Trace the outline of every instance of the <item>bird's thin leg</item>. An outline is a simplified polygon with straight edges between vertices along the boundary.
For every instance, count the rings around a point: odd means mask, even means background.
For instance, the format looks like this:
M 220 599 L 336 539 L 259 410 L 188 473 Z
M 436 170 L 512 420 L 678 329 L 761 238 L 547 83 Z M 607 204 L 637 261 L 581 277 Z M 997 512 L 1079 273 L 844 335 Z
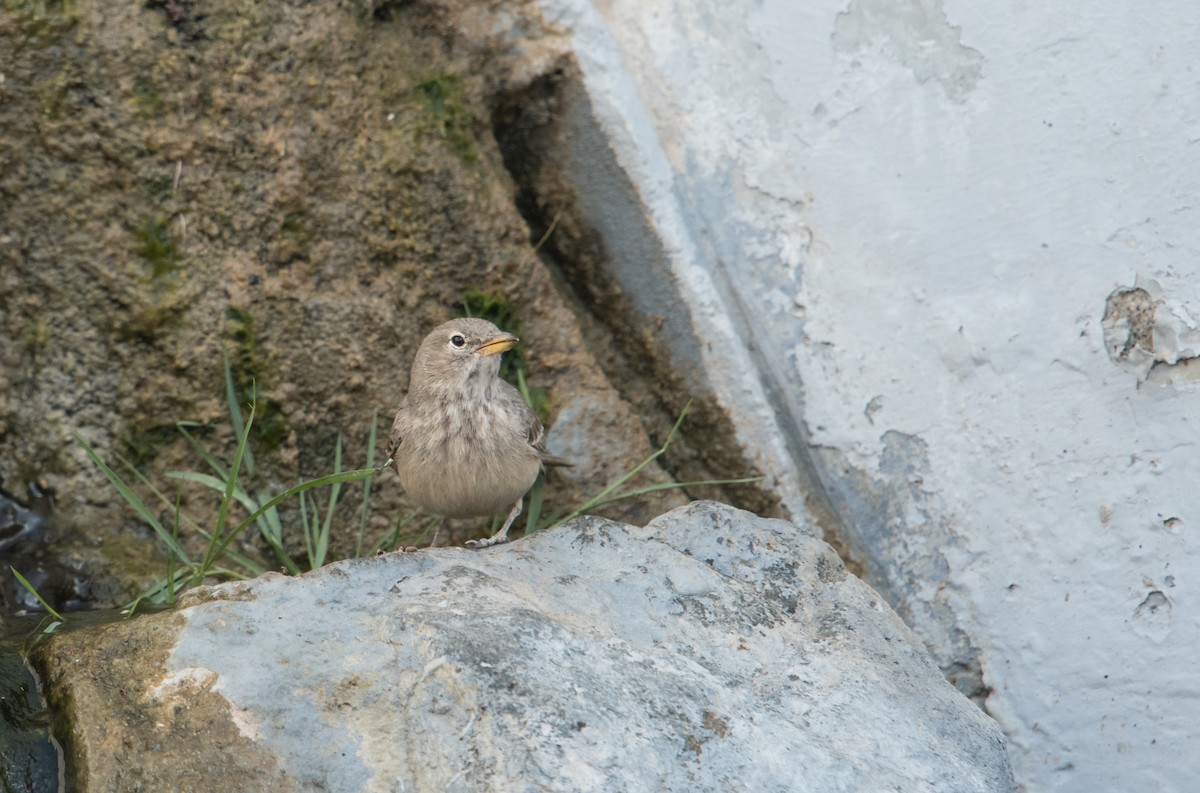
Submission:
M 436 546 L 440 532 L 447 520 L 443 517 L 437 517 L 436 525 L 433 536 L 428 547 L 432 548 Z
M 466 546 L 477 549 L 488 547 L 508 541 L 507 534 L 511 525 L 520 514 L 522 510 L 523 495 L 516 502 L 507 517 L 500 531 L 491 537 L 486 539 L 467 541 Z

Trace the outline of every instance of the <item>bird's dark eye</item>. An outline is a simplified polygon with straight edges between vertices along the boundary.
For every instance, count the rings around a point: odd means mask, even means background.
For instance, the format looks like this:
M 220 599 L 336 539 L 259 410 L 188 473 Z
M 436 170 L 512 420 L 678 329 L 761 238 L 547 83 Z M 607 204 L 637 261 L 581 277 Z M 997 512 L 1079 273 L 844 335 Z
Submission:
M 451 344 L 456 348 L 461 348 L 465 346 L 465 340 L 463 336 L 458 334 L 454 334 L 450 339 Z

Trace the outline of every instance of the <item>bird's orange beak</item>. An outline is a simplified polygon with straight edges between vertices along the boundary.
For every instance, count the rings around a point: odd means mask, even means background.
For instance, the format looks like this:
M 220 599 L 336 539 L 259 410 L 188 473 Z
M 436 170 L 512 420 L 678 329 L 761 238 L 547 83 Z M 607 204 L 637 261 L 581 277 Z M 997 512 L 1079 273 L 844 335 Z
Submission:
M 500 354 L 509 350 L 516 345 L 519 340 L 516 336 L 510 334 L 504 333 L 488 340 L 478 347 L 477 352 L 482 355 L 491 355 Z

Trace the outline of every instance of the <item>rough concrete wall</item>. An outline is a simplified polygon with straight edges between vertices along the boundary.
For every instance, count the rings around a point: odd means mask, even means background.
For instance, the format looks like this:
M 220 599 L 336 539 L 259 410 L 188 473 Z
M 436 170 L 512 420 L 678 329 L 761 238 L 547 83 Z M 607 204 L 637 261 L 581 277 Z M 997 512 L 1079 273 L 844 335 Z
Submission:
M 1191 707 L 1200 626 L 1188 601 L 1200 554 L 1186 539 L 1200 507 L 1200 492 L 1192 485 L 1200 392 L 1195 385 L 1200 188 L 1200 116 L 1191 65 L 1200 37 L 1180 1 L 1138 12 L 1108 0 L 1070 9 L 873 0 L 807 3 L 767 0 L 759 4 L 546 1 L 552 17 L 571 31 L 594 110 L 666 248 L 675 284 L 712 338 L 711 361 L 757 366 L 755 383 L 719 395 L 748 409 L 738 425 L 744 437 L 800 438 L 836 512 L 845 542 L 962 688 L 975 693 L 1006 730 L 1019 782 L 1028 790 L 1189 790 L 1196 771 Z M 786 471 L 786 444 L 758 446 L 790 505 L 803 482 Z

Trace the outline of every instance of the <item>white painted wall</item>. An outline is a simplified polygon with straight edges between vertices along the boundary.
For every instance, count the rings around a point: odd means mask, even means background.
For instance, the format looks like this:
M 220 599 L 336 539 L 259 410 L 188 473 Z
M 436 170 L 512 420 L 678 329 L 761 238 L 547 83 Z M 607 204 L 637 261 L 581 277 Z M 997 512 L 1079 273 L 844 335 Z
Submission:
M 1200 543 L 1200 385 L 1195 382 L 1200 289 L 1200 30 L 1189 1 L 985 4 L 935 0 L 763 0 L 757 3 L 685 0 L 542 0 L 548 20 L 570 31 L 598 117 L 672 256 L 669 265 L 697 321 L 719 330 L 718 354 L 761 362 L 764 384 L 780 390 L 794 415 L 773 417 L 754 389 L 722 395 L 751 405 L 740 425 L 746 439 L 805 428 L 832 500 L 861 548 L 878 555 L 876 574 L 902 599 L 901 610 L 943 660 L 964 637 L 976 650 L 992 693 L 986 706 L 1007 732 L 1018 781 L 1029 791 L 1192 791 L 1200 777 Z M 1140 318 L 1113 313 L 1107 335 L 1118 351 L 1140 326 L 1118 363 L 1107 351 L 1102 320 L 1110 293 L 1143 286 Z M 790 505 L 799 503 L 779 449 L 764 448 Z

